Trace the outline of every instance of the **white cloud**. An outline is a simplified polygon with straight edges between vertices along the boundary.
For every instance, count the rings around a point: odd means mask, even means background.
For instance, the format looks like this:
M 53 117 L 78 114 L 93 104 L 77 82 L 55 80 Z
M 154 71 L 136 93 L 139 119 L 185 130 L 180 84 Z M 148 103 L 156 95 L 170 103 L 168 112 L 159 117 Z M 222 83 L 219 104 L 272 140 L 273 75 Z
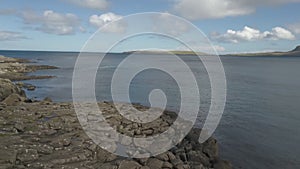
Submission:
M 66 1 L 81 7 L 92 9 L 97 9 L 102 10 L 107 9 L 108 5 L 109 4 L 107 0 L 64 0 Z
M 300 0 L 176 0 L 174 5 L 173 8 L 175 12 L 188 19 L 193 20 L 204 19 L 217 18 L 221 18 L 225 17 L 232 16 L 246 15 L 252 13 L 256 10 L 257 7 L 264 6 L 279 5 L 277 4 L 296 2 L 300 2 Z
M 0 41 L 11 41 L 23 39 L 27 39 L 27 37 L 18 32 L 6 31 L 0 31 Z
M 271 30 L 272 31 L 267 31 L 261 32 L 260 30 L 245 26 L 243 30 L 239 30 L 237 31 L 229 29 L 225 34 L 214 33 L 210 36 L 214 39 L 218 41 L 236 43 L 244 41 L 252 41 L 269 39 L 272 40 L 293 40 L 295 39 L 295 35 L 294 35 L 288 30 L 284 28 L 280 27 L 276 27 Z
M 284 28 L 280 27 L 276 27 L 272 29 L 271 35 L 274 35 L 271 38 L 275 40 L 282 39 L 290 40 L 294 40 L 295 39 L 295 35 L 291 34 L 293 33 L 288 30 Z
M 89 20 L 90 24 L 99 28 L 101 28 L 102 33 L 103 32 L 118 33 L 122 33 L 126 30 L 127 24 L 122 21 L 117 21 L 123 17 L 121 16 L 110 12 L 97 16 L 99 15 L 94 15 L 90 16 Z
M 35 25 L 34 27 L 35 29 L 46 33 L 60 35 L 67 35 L 74 34 L 78 28 L 79 30 L 80 28 L 80 22 L 79 18 L 75 15 L 70 13 L 65 14 L 57 13 L 51 10 L 45 10 L 42 15 L 39 15 L 31 11 L 28 11 L 22 12 L 21 17 L 22 17 L 25 24 L 30 24 Z

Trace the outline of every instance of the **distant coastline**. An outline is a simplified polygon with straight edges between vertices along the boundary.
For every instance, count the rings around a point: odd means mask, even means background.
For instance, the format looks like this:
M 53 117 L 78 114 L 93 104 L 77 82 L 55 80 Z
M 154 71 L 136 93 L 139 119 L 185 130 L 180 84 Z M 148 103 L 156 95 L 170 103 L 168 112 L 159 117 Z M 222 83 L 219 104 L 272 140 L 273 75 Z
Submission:
M 230 54 L 220 55 L 223 56 L 288 56 L 300 56 L 300 46 L 297 46 L 296 48 L 290 51 L 286 52 L 279 52 L 281 51 L 275 52 L 270 52 L 252 53 L 244 53 Z M 196 53 L 192 51 L 166 51 L 144 50 L 141 50 L 137 51 L 133 51 L 123 52 L 123 54 L 130 54 L 134 53 L 141 54 L 167 54 L 184 55 L 215 55 L 213 54 L 209 54 L 201 52 L 198 52 Z
M 226 56 L 230 55 L 231 56 L 300 56 L 300 46 L 297 46 L 296 48 L 290 51 L 284 52 L 276 51 L 278 52 L 269 52 L 253 53 L 246 53 L 232 54 L 228 54 L 224 56 Z
M 176 50 L 167 51 L 161 50 L 163 51 L 157 50 L 136 50 L 134 51 L 114 52 L 110 52 L 105 54 L 133 54 L 134 53 L 139 54 L 158 55 L 173 55 L 171 54 L 178 55 L 205 55 L 207 56 L 212 55 L 216 55 L 202 52 L 198 52 L 196 53 L 193 51 L 174 51 Z M 266 56 L 264 57 L 273 56 L 299 56 L 300 58 L 300 45 L 290 51 L 285 52 L 283 51 L 268 52 L 250 53 L 236 53 L 224 54 L 220 54 L 220 56 L 239 56 L 243 57 L 252 56 Z M 69 53 L 80 53 L 80 51 L 46 51 L 32 50 L 34 51 L 28 50 L 0 50 L 0 54 L 1 56 L 1 52 L 12 52 L 16 51 L 21 52 L 19 51 L 30 52 L 42 52 Z M 104 52 L 86 52 L 89 53 L 99 53 L 104 54 L 106 53 Z

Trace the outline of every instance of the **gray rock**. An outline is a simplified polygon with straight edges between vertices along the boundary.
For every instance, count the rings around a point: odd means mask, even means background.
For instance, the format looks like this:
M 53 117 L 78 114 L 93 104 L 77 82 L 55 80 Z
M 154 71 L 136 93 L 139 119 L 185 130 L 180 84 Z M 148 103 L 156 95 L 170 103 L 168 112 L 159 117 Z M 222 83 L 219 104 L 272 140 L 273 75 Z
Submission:
M 210 161 L 208 157 L 206 155 L 199 151 L 190 151 L 188 154 L 188 160 L 191 162 L 199 162 L 203 164 L 205 166 L 209 167 L 210 165 Z
M 169 158 L 170 161 L 173 160 L 177 159 L 176 158 L 176 157 L 173 153 L 169 151 L 168 153 L 167 151 L 167 154 Z
M 103 148 L 98 148 L 97 153 L 97 161 L 102 163 L 107 162 L 113 161 L 114 160 L 118 157 L 117 156 L 107 151 L 102 149 Z
M 148 159 L 148 160 L 146 164 L 150 169 L 161 169 L 164 163 L 164 162 L 155 158 L 152 158 Z
M 14 126 L 14 127 L 17 131 L 18 132 L 24 132 L 25 128 L 25 124 L 22 122 L 17 122 Z
M 10 95 L 13 94 L 19 94 L 21 96 L 25 96 L 24 91 L 23 91 L 13 83 L 9 80 L 8 79 L 4 79 L 0 78 L 0 101 L 2 101 Z
M 140 169 L 141 165 L 138 163 L 134 161 L 123 160 L 125 161 L 121 161 L 121 162 L 118 169 Z
M 38 159 L 39 158 L 39 154 L 38 154 L 37 150 L 33 149 L 20 149 L 22 150 L 18 150 L 17 155 L 17 160 L 19 160 L 22 164 L 26 164 L 34 161 Z
M 183 164 L 183 163 L 180 159 L 176 158 L 176 159 L 171 160 L 171 163 L 175 166 L 177 166 Z
M 208 140 L 205 144 L 201 144 L 197 141 L 189 140 L 193 138 L 197 139 L 197 134 L 191 134 L 175 147 L 170 150 L 155 157 L 140 159 L 131 159 L 119 157 L 100 148 L 85 134 L 76 117 L 72 104 L 68 103 L 60 103 L 42 104 L 39 102 L 28 103 L 24 102 L 17 106 L 7 106 L 1 101 L 2 109 L 0 112 L 0 126 L 2 130 L 0 142 L 1 143 L 0 154 L 0 166 L 9 166 L 14 164 L 13 168 L 78 168 L 88 169 L 89 168 L 110 169 L 127 168 L 151 169 L 170 168 L 174 169 L 177 168 L 184 169 L 188 168 L 195 169 L 221 168 L 228 169 L 229 163 L 218 160 L 218 153 L 217 142 L 213 139 Z M 143 128 L 144 124 L 131 123 L 120 129 L 126 132 L 135 133 L 138 131 L 153 130 L 153 134 L 159 134 L 159 125 L 165 125 L 162 118 L 158 118 L 155 122 L 146 124 L 147 128 Z M 99 106 L 104 110 L 103 115 L 111 120 L 116 119 L 120 122 L 123 121 L 109 102 Z M 108 140 L 101 142 L 101 146 L 113 150 L 117 150 L 116 141 L 124 142 L 127 146 L 132 140 L 122 140 L 122 138 L 110 135 Z M 91 122 L 98 125 L 97 131 L 102 130 L 106 131 L 100 123 L 93 119 L 97 116 L 91 114 L 88 118 L 92 120 Z M 157 148 L 157 144 L 169 143 L 171 139 L 167 138 L 159 141 L 154 141 L 153 148 Z M 136 151 L 132 151 L 131 155 L 142 154 L 152 155 L 148 152 L 141 148 Z M 139 143 L 135 141 L 132 146 L 144 145 L 143 141 Z M 113 124 L 113 128 L 117 129 L 118 125 Z M 177 136 L 176 128 L 174 131 Z M 17 129 L 18 133 L 14 133 Z
M 160 154 L 156 156 L 156 158 L 162 161 L 169 161 L 169 157 L 167 153 L 162 153 L 164 154 Z M 174 156 L 174 158 L 175 158 L 175 157 Z
M 2 102 L 9 106 L 16 106 L 20 104 L 20 102 L 24 101 L 25 99 L 26 98 L 22 98 L 19 94 L 14 93 L 5 98 Z
M 100 164 L 100 166 L 95 166 L 95 168 L 100 169 L 118 169 L 118 166 L 115 165 L 110 163 L 106 163 L 104 164 Z
M 176 169 L 190 169 L 190 166 L 186 164 L 180 164 L 174 167 Z
M 152 135 L 154 131 L 151 129 L 146 130 L 142 131 L 143 134 L 147 136 L 150 135 Z
M 149 169 L 151 168 L 147 166 L 143 166 L 139 169 Z
M 171 169 L 173 168 L 173 165 L 169 162 L 164 162 L 162 166 L 162 168 Z

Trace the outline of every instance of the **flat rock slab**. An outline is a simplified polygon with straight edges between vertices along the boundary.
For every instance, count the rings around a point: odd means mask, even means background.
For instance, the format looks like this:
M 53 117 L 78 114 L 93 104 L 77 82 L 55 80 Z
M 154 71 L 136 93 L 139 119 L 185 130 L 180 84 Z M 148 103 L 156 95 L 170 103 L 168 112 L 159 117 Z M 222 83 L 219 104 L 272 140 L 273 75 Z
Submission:
M 72 103 L 54 103 L 50 100 L 46 100 L 41 102 L 27 103 L 21 101 L 17 106 L 11 105 L 4 105 L 0 111 L 0 153 L 0 166 L 6 166 L 3 168 L 105 168 L 127 169 L 134 168 L 140 169 L 169 168 L 199 168 L 203 169 L 214 168 L 231 168 L 230 163 L 219 159 L 217 142 L 213 137 L 203 144 L 199 144 L 197 139 L 200 133 L 201 129 L 194 129 L 175 147 L 168 151 L 154 157 L 142 159 L 133 159 L 117 156 L 104 150 L 95 144 L 84 132 L 78 120 Z M 140 124 L 126 120 L 120 115 L 111 103 L 99 103 L 99 108 L 103 110 L 103 113 L 110 125 L 118 131 L 129 136 L 140 137 L 146 137 L 152 134 L 157 134 L 167 129 L 177 117 L 176 113 L 166 112 L 159 118 L 153 122 L 148 124 Z M 137 109 L 146 110 L 147 108 L 136 104 Z M 134 144 L 128 140 L 122 140 L 128 144 Z M 89 117 L 91 121 L 95 120 L 91 114 Z M 112 142 L 107 145 L 113 146 Z

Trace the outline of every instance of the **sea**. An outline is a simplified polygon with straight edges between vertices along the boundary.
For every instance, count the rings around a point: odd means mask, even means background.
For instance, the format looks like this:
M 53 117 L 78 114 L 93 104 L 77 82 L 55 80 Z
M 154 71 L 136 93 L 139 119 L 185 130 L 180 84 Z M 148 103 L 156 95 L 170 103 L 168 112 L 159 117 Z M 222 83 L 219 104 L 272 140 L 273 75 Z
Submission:
M 213 136 L 218 140 L 220 157 L 231 162 L 236 169 L 296 169 L 300 168 L 300 75 L 300 56 L 286 56 L 254 56 L 248 57 L 244 56 L 240 57 L 236 56 L 220 56 L 226 74 L 227 88 L 227 96 L 225 109 L 220 123 Z M 0 51 L 0 55 L 12 57 L 29 59 L 33 64 L 58 66 L 60 69 L 47 70 L 43 70 L 31 73 L 29 75 L 52 75 L 56 78 L 37 80 L 24 81 L 37 86 L 36 91 L 25 91 L 28 97 L 40 100 L 46 97 L 50 97 L 56 102 L 68 102 L 72 101 L 72 80 L 75 63 L 79 53 L 75 52 L 51 52 L 29 51 Z M 149 106 L 149 93 L 154 89 L 160 89 L 165 92 L 167 100 L 167 110 L 179 111 L 181 98 L 179 88 L 174 78 L 166 73 L 158 70 L 152 69 L 152 70 L 140 72 L 131 81 L 129 91 L 131 102 Z M 124 54 L 108 54 L 99 66 L 97 76 L 95 82 L 95 90 L 97 101 L 112 101 L 110 86 L 113 73 L 121 62 L 128 55 Z M 201 127 L 206 117 L 210 103 L 211 92 L 209 80 L 206 70 L 202 63 L 194 56 L 181 56 L 184 61 L 194 72 L 200 87 L 201 102 L 199 115 L 196 121 L 196 127 Z M 176 63 L 164 58 L 156 62 L 163 63 L 170 67 L 176 67 Z M 123 68 L 124 72 L 132 70 L 130 66 Z M 151 58 L 151 54 L 147 54 Z

